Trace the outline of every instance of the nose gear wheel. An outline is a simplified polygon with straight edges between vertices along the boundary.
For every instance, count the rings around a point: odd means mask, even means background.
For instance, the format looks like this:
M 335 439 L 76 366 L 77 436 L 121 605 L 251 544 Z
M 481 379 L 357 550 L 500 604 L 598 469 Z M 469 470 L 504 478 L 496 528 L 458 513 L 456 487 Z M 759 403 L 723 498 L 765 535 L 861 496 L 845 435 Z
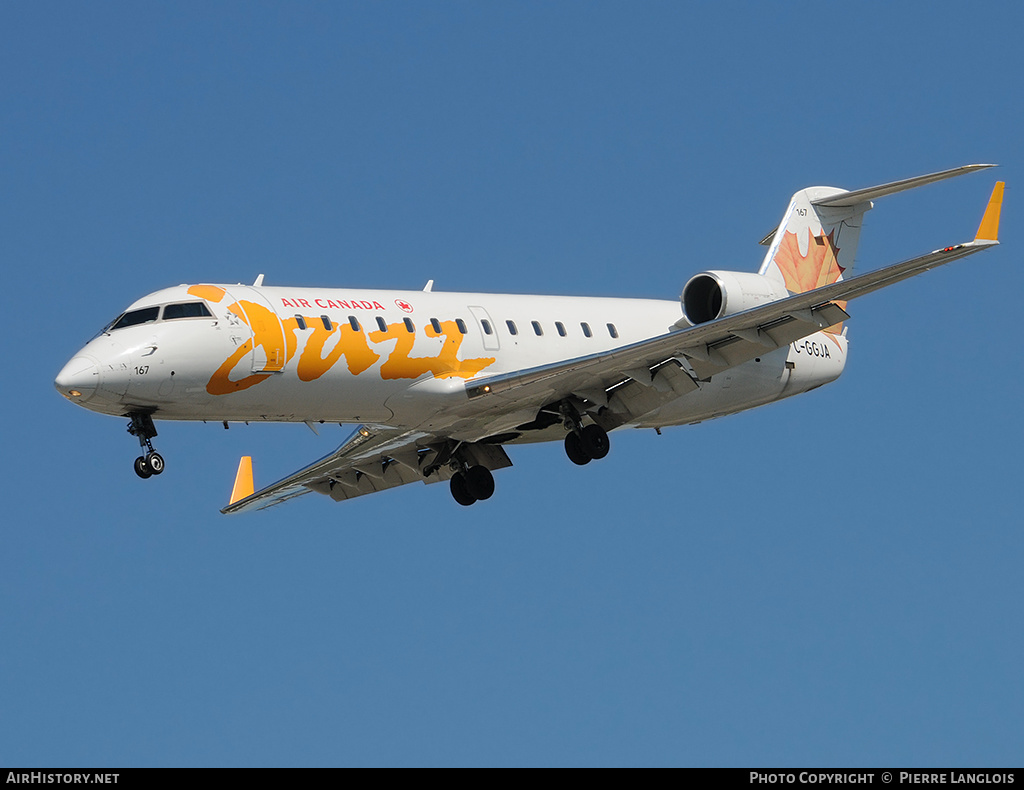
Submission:
M 127 429 L 130 434 L 137 437 L 144 453 L 134 460 L 134 471 L 141 479 L 147 479 L 152 476 L 161 474 L 165 468 L 165 463 L 163 457 L 155 451 L 151 439 L 158 435 L 150 413 L 145 413 L 134 412 L 128 415 L 131 419 Z
M 147 479 L 152 476 L 153 472 L 149 468 L 146 462 L 146 458 L 143 456 L 137 457 L 134 462 L 134 470 L 139 477 L 143 479 Z

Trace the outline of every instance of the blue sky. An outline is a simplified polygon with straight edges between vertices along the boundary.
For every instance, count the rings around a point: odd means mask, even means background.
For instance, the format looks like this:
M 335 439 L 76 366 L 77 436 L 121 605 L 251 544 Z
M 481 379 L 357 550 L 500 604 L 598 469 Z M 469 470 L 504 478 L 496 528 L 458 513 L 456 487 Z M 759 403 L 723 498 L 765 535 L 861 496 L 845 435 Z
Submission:
M 0 764 L 51 766 L 240 765 L 1020 765 L 1024 721 L 1020 485 L 1020 209 L 1024 8 L 1020 4 L 340 3 L 37 3 L 0 6 L 0 243 L 11 332 L 3 390 L 5 510 L 0 535 Z M 972 237 L 995 178 L 1007 180 L 1001 248 L 852 303 L 850 364 L 841 380 L 806 396 L 693 428 L 614 435 L 610 457 L 580 470 L 555 445 L 515 448 L 492 501 L 461 509 L 442 486 L 415 486 L 338 505 L 314 495 L 261 515 L 221 517 L 239 455 L 252 454 L 262 484 L 334 449 L 347 428 L 159 424 L 166 474 L 143 483 L 130 470 L 137 447 L 121 421 L 71 407 L 51 386 L 63 363 L 127 303 L 173 283 L 253 281 L 308 285 L 458 290 L 675 297 L 689 276 L 706 268 L 755 270 L 764 252 L 756 242 L 777 223 L 791 193 L 814 183 L 856 188 L 973 162 L 998 162 L 1001 169 L 878 201 L 861 237 L 858 266 L 865 270 Z

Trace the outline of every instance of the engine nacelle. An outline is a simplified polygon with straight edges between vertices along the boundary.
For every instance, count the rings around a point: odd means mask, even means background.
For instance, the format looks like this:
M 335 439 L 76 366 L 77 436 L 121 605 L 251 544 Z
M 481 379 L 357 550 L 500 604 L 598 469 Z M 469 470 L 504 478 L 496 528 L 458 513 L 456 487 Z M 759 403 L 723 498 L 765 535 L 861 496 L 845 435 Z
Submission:
M 693 276 L 685 285 L 680 296 L 684 315 L 691 325 L 697 325 L 766 304 L 790 296 L 784 285 L 773 279 L 756 273 L 724 271 L 708 271 Z

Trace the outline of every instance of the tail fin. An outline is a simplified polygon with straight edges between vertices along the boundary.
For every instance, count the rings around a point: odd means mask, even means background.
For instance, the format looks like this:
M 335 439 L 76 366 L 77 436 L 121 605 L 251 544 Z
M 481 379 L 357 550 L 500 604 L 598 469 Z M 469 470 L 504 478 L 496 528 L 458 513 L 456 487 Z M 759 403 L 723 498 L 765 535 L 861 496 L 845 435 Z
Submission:
M 793 294 L 805 292 L 838 281 L 845 270 L 852 269 L 864 213 L 872 207 L 871 201 L 862 201 L 850 206 L 835 207 L 822 205 L 820 201 L 842 195 L 845 191 L 831 187 L 811 187 L 795 193 L 781 224 L 773 237 L 759 273 L 778 280 Z

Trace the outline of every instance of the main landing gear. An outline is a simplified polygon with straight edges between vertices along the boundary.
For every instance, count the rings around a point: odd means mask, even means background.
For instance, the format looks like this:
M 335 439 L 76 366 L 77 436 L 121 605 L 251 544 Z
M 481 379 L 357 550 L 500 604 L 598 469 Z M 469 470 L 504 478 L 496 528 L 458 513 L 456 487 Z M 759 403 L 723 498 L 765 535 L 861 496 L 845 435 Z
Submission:
M 134 461 L 134 470 L 139 477 L 145 479 L 162 473 L 165 467 L 164 458 L 154 450 L 151 439 L 158 435 L 151 416 L 147 413 L 134 412 L 128 415 L 132 419 L 127 429 L 130 434 L 137 437 L 144 453 Z
M 607 432 L 600 426 L 596 424 L 583 425 L 579 412 L 569 404 L 562 404 L 560 409 L 563 415 L 565 428 L 568 432 L 565 439 L 565 451 L 570 460 L 577 465 L 585 465 L 592 460 L 598 460 L 606 457 L 610 449 L 610 442 Z
M 457 442 L 449 442 L 439 450 L 438 457 L 422 471 L 425 478 L 447 465 L 453 473 L 450 479 L 450 489 L 453 497 L 458 504 L 468 506 L 491 497 L 496 489 L 492 473 L 488 467 L 482 464 L 476 453 L 468 451 Z
M 458 504 L 465 506 L 471 505 L 478 501 L 488 499 L 493 495 L 495 488 L 493 476 L 490 470 L 481 465 L 475 465 L 463 471 L 457 471 L 450 480 L 450 485 L 452 496 Z

